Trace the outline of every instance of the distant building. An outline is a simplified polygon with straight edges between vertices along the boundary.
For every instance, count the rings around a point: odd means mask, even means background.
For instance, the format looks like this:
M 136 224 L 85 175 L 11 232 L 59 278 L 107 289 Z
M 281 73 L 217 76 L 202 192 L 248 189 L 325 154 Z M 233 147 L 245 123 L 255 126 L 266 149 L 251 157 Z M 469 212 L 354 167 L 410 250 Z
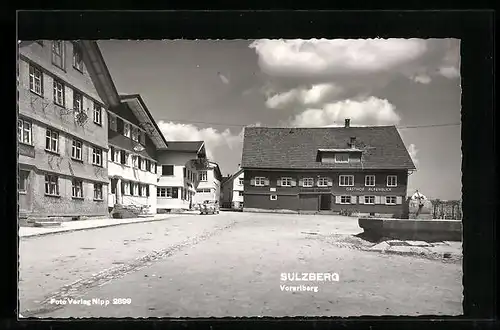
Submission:
M 206 167 L 202 168 L 198 171 L 198 175 L 199 183 L 194 196 L 193 201 L 194 205 L 201 203 L 206 200 L 215 201 L 219 202 L 220 198 L 221 190 L 221 185 L 222 175 L 219 167 L 217 163 L 209 161 Z
M 242 209 L 244 205 L 244 174 L 243 169 L 240 168 L 237 172 L 232 175 L 225 178 L 222 183 L 221 206 L 225 208 Z
M 92 72 L 107 72 L 107 67 L 99 52 L 93 59 L 83 55 L 89 53 L 89 48 L 98 49 L 96 42 L 86 42 L 51 40 L 19 42 L 18 87 L 18 125 L 19 179 L 18 184 L 20 216 L 59 216 L 68 217 L 91 216 L 106 216 L 108 212 L 107 198 L 108 190 L 107 154 L 108 150 L 107 106 L 105 100 L 113 93 L 112 88 L 105 88 L 113 85 L 110 77 L 102 74 L 99 81 Z
M 279 128 L 249 127 L 245 128 L 242 162 L 242 167 L 245 174 L 244 185 L 245 210 L 332 211 L 342 213 L 354 212 L 389 215 L 402 215 L 407 193 L 407 180 L 409 172 L 416 168 L 395 126 L 361 127 L 351 127 L 348 119 L 344 127 L 318 128 Z
M 205 146 L 204 141 L 168 141 L 168 148 L 164 150 L 158 150 L 157 154 L 157 158 L 159 166 L 159 175 L 157 192 L 157 210 L 164 212 L 169 212 L 175 210 L 185 210 L 193 208 L 193 199 L 199 182 L 198 177 L 198 171 L 207 166 Z

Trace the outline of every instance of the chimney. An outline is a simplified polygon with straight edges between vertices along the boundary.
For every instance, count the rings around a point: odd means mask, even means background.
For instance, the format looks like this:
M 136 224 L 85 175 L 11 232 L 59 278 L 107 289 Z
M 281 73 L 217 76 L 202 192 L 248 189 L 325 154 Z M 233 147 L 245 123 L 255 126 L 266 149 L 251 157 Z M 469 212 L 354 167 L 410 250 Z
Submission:
M 345 119 L 345 128 L 349 128 L 350 126 L 350 119 Z
M 356 137 L 352 136 L 354 137 L 350 137 L 350 146 L 351 148 L 355 148 Z

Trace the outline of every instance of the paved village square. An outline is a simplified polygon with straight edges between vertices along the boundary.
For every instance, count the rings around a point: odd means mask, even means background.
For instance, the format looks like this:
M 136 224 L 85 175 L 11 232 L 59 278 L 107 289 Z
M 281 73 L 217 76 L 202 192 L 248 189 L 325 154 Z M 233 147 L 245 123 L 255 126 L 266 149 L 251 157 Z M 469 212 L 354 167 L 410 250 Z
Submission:
M 324 316 L 379 315 L 458 315 L 462 313 L 461 300 L 461 244 L 450 242 L 434 248 L 422 248 L 418 253 L 407 249 L 407 253 L 369 250 L 374 244 L 356 237 L 361 231 L 355 218 L 319 215 L 267 214 L 234 212 L 223 212 L 218 215 L 173 215 L 161 220 L 37 236 L 21 237 L 20 242 L 20 313 L 25 317 L 174 317 L 319 315 Z M 339 282 L 281 282 L 280 273 L 338 273 Z M 318 287 L 317 292 L 291 292 L 281 289 L 281 285 L 295 286 L 304 284 Z M 126 299 L 118 304 L 113 304 L 113 299 Z M 91 303 L 92 299 L 101 299 L 103 306 L 96 302 Z M 78 302 L 71 305 L 71 298 Z

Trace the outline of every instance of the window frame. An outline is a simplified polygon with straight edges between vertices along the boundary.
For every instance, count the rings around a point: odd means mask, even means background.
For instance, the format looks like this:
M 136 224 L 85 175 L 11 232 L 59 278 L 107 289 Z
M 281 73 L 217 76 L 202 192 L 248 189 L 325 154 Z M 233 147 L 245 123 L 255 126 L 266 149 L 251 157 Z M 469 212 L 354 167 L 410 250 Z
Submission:
M 49 152 L 55 153 L 59 153 L 59 132 L 54 130 L 50 128 L 46 128 L 46 136 L 45 150 Z M 49 147 L 47 147 L 47 144 L 49 144 Z
M 277 194 L 271 194 L 270 197 L 271 202 L 272 201 L 276 201 L 277 199 Z
M 94 146 L 92 146 L 92 165 L 97 166 L 103 166 L 103 151 L 101 148 Z M 99 162 L 96 161 L 99 160 Z
M 291 177 L 281 177 L 280 179 L 280 183 L 281 187 L 292 187 L 292 182 L 293 178 Z
M 389 195 L 390 196 L 385 196 L 385 205 L 397 205 L 397 196 Z M 394 200 L 394 202 L 390 202 L 387 200 L 392 199 Z
M 33 131 L 32 126 L 32 122 L 24 119 L 22 118 L 18 118 L 18 142 L 24 144 L 32 146 L 33 145 L 32 134 Z M 27 133 L 28 141 L 29 142 L 25 142 L 24 139 Z M 25 126 L 29 126 L 28 128 Z
M 53 80 L 53 103 L 64 108 L 65 106 L 65 84 L 60 80 L 54 77 Z M 60 92 L 61 100 L 59 100 L 58 95 L 59 92 Z M 58 87 L 62 87 L 60 91 L 59 90 Z
M 83 180 L 77 179 L 73 179 L 72 182 L 72 198 L 75 199 L 82 199 L 84 198 L 83 193 Z
M 312 177 L 306 177 L 308 178 L 303 178 L 302 181 L 302 186 L 307 188 L 314 187 L 314 178 Z
M 255 177 L 254 180 L 255 184 L 253 185 L 261 187 L 265 186 L 266 177 L 262 177 L 258 176 L 260 177 Z
M 65 70 L 65 45 L 64 41 L 60 40 L 53 40 L 52 43 L 51 61 L 53 65 L 63 70 Z M 56 44 L 59 44 L 60 48 L 60 54 L 59 55 L 56 51 Z M 60 60 L 60 63 L 57 62 L 57 60 Z
M 133 141 L 139 143 L 140 137 L 140 129 L 138 127 L 131 125 L 130 136 Z
M 75 44 L 73 44 L 73 53 L 72 64 L 73 68 L 74 68 L 81 73 L 83 73 L 83 56 L 81 50 L 79 46 Z
M 343 205 L 351 204 L 351 196 L 349 195 L 341 195 L 340 198 L 340 204 L 345 204 Z M 346 202 L 344 202 L 343 199 L 346 198 L 349 200 Z
M 175 172 L 175 166 L 170 164 L 162 164 L 162 176 L 174 176 Z M 164 168 L 165 166 L 170 167 L 171 167 L 171 170 L 172 168 L 171 174 L 166 174 L 166 172 L 164 172 Z
M 386 181 L 386 186 L 389 187 L 397 187 L 398 185 L 397 175 L 388 175 Z M 394 179 L 394 185 L 390 184 L 389 185 L 391 177 L 392 178 Z
M 345 187 L 354 186 L 354 175 L 339 175 L 339 186 Z M 342 178 L 347 178 L 351 178 L 352 182 L 351 184 L 345 184 L 345 181 L 344 184 Z M 350 181 L 349 179 L 348 181 Z
M 238 178 L 238 185 L 243 186 L 244 184 L 244 178 Z
M 349 163 L 349 153 L 344 152 L 342 153 L 338 152 L 340 153 L 335 153 L 334 155 L 334 159 L 335 163 Z M 344 160 L 340 160 L 336 157 L 342 155 L 343 157 L 343 155 L 347 156 L 347 160 L 343 161 Z
M 27 170 L 19 169 L 18 180 L 18 193 L 25 194 L 27 193 L 27 188 L 30 172 L 31 171 Z M 22 186 L 21 184 L 22 181 Z
M 317 182 L 317 186 L 320 187 L 328 187 L 328 183 L 329 181 L 328 177 L 319 177 Z M 324 184 L 320 184 L 320 181 L 327 182 Z
M 128 138 L 132 137 L 131 136 L 131 124 L 127 122 L 123 121 L 123 136 L 124 136 Z
M 35 93 L 35 94 L 43 97 L 44 90 L 43 85 L 43 71 L 38 67 L 32 64 L 30 64 L 29 69 L 29 87 L 31 92 Z M 39 82 L 38 86 L 40 90 L 38 91 L 36 90 L 37 84 L 36 85 L 37 80 Z M 39 73 L 39 77 L 36 76 L 36 73 Z
M 364 196 L 364 204 L 371 205 L 375 205 L 375 195 L 366 195 L 368 196 Z M 373 199 L 373 201 L 372 202 L 368 202 L 368 198 Z
M 94 183 L 93 186 L 93 199 L 96 201 L 101 201 L 104 199 L 103 196 L 103 184 L 101 183 Z M 99 194 L 96 194 L 97 193 Z
M 57 175 L 49 174 L 45 174 L 45 181 L 44 188 L 45 194 L 46 196 L 59 197 L 59 178 Z M 55 193 L 51 193 L 52 187 L 55 187 Z
M 74 160 L 83 161 L 83 142 L 80 140 L 74 138 L 72 141 L 72 147 L 71 158 Z M 80 157 L 77 157 L 77 155 L 75 155 L 79 152 Z
M 111 130 L 115 132 L 117 132 L 118 131 L 117 126 L 117 116 L 108 112 L 108 125 Z
M 78 91 L 74 89 L 73 90 L 73 110 L 77 112 L 82 112 L 84 111 L 83 104 L 83 94 Z M 75 106 L 77 105 L 77 100 L 79 100 L 79 107 Z
M 206 170 L 201 170 L 200 172 L 199 170 L 198 177 L 200 182 L 207 182 L 208 180 L 208 174 Z
M 374 187 L 376 185 L 375 176 L 376 175 L 365 175 L 365 186 L 368 187 Z M 367 184 L 370 183 L 366 181 L 370 181 L 369 178 L 373 178 L 373 184 Z
M 93 122 L 98 125 L 101 126 L 102 126 L 102 109 L 101 105 L 94 101 L 93 104 Z

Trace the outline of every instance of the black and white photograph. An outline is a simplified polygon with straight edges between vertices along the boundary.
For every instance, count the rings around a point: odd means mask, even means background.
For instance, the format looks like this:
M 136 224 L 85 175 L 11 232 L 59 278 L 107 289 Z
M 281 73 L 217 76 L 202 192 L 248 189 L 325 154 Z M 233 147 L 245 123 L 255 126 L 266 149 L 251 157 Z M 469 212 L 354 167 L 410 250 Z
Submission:
M 461 83 L 460 38 L 286 39 L 62 40 L 18 40 L 18 172 L 19 246 L 18 305 L 19 318 L 136 318 L 416 316 L 423 315 L 454 316 L 463 315 Z

